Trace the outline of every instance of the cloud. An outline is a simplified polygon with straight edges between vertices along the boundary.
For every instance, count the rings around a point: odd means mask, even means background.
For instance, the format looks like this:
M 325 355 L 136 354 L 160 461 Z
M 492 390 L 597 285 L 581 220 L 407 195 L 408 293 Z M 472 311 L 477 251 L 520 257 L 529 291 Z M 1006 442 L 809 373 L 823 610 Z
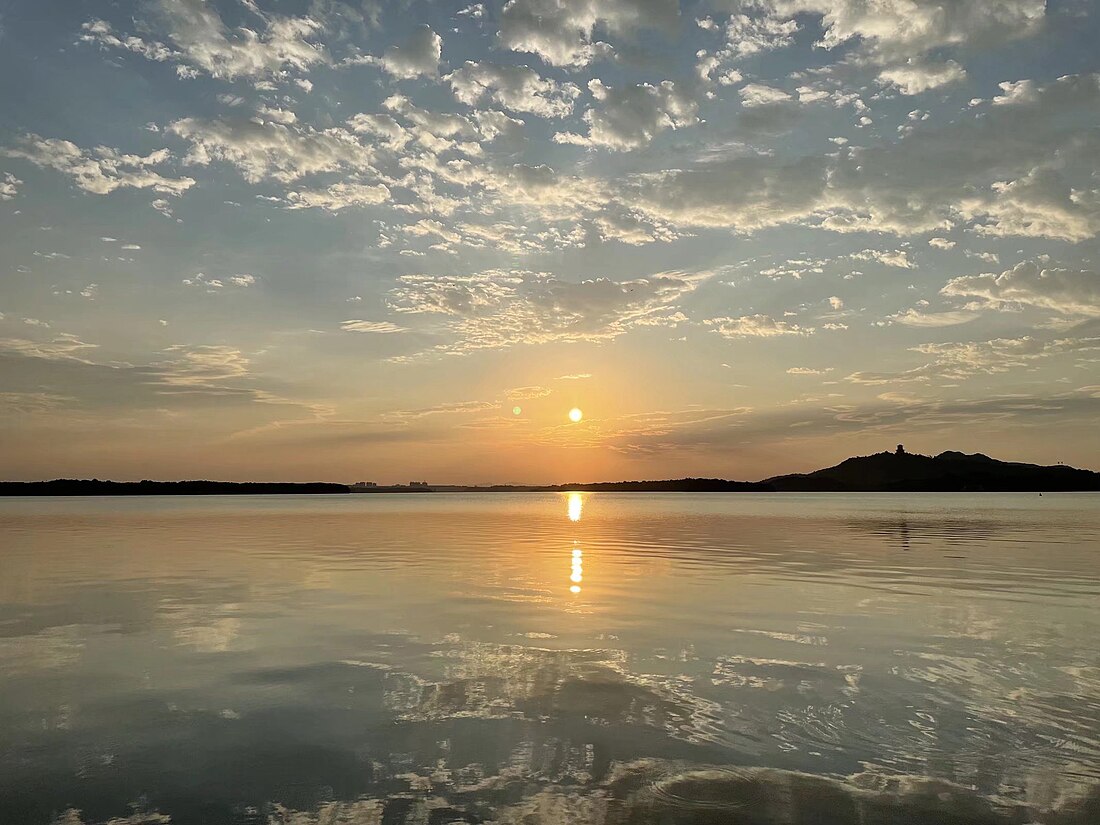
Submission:
M 582 91 L 574 84 L 543 77 L 529 67 L 496 65 L 492 63 L 467 61 L 463 67 L 443 77 L 450 85 L 456 99 L 472 107 L 487 97 L 499 106 L 515 112 L 526 112 L 545 118 L 564 118 L 573 112 L 574 102 Z
M 715 332 L 726 338 L 734 339 L 749 338 L 767 338 L 788 335 L 804 336 L 812 334 L 816 331 L 812 327 L 806 328 L 762 314 L 756 314 L 742 317 L 722 317 L 705 320 L 704 324 L 713 327 Z
M 390 292 L 390 305 L 395 311 L 412 315 L 439 316 L 455 341 L 436 348 L 438 352 L 459 354 L 483 349 L 502 349 L 523 344 L 610 340 L 638 328 L 650 326 L 673 326 L 685 320 L 675 302 L 693 291 L 708 275 L 666 273 L 620 282 L 602 278 L 569 282 L 548 274 L 525 271 L 491 270 L 467 276 L 406 275 L 399 278 L 397 287 Z
M 961 81 L 966 78 L 966 72 L 957 62 L 950 60 L 938 64 L 921 62 L 910 59 L 905 64 L 882 70 L 878 76 L 881 81 L 896 86 L 904 95 L 915 95 Z
M 892 373 L 856 372 L 846 377 L 847 381 L 858 384 L 877 385 L 937 381 L 961 381 L 979 374 L 996 374 L 1027 366 L 1034 361 L 1058 355 L 1073 355 L 1100 350 L 1100 338 L 1069 338 L 1045 341 L 1029 336 L 1018 338 L 1000 338 L 987 341 L 928 343 L 915 346 L 910 350 L 931 358 L 923 365 L 904 371 Z
M 625 151 L 641 147 L 649 143 L 656 134 L 667 129 L 677 129 L 696 123 L 698 105 L 683 87 L 671 81 L 665 81 L 656 86 L 643 84 L 613 89 L 595 78 L 588 85 L 598 105 L 585 111 L 583 118 L 588 125 L 588 134 L 558 133 L 554 135 L 555 142 L 606 148 L 616 151 Z
M 268 178 L 284 183 L 290 183 L 304 176 L 331 172 L 373 173 L 371 162 L 374 155 L 371 148 L 362 144 L 353 132 L 340 128 L 321 130 L 272 122 L 258 122 L 251 120 L 205 120 L 194 118 L 183 118 L 170 123 L 169 132 L 189 142 L 192 147 L 184 162 L 205 167 L 215 160 L 227 162 L 236 167 L 248 182 L 257 183 Z
M 391 190 L 383 184 L 337 183 L 323 189 L 306 189 L 290 191 L 286 196 L 289 207 L 293 209 L 319 208 L 334 212 L 351 207 L 377 205 L 391 200 Z
M 372 321 L 357 319 L 342 321 L 340 325 L 341 330 L 351 332 L 385 334 L 403 332 L 405 328 L 387 321 Z
M 803 367 L 791 367 L 786 370 L 786 374 L 797 375 L 824 375 L 832 371 L 834 368 L 827 368 L 819 369 Z
M 138 37 L 117 34 L 108 22 L 101 19 L 93 19 L 82 24 L 81 29 L 80 41 L 97 44 L 105 49 L 118 49 L 130 51 L 157 62 L 163 62 L 177 56 L 177 53 L 163 43 L 156 41 L 147 41 Z
M 851 254 L 850 257 L 855 260 L 874 261 L 885 266 L 907 269 L 915 269 L 917 265 L 909 259 L 907 250 L 881 250 L 865 249 L 859 252 Z
M 80 189 L 94 194 L 105 195 L 121 188 L 148 188 L 160 193 L 178 196 L 192 187 L 196 183 L 191 177 L 169 178 L 149 168 L 169 162 L 173 158 L 167 149 L 162 149 L 145 156 L 125 154 L 116 149 L 101 146 L 87 152 L 68 140 L 45 138 L 29 132 L 21 138 L 15 147 L 0 148 L 0 153 L 8 157 L 24 159 L 41 168 L 49 168 L 69 176 Z
M 189 278 L 182 279 L 182 283 L 187 286 L 205 287 L 207 292 L 214 293 L 228 286 L 240 288 L 246 288 L 254 285 L 257 280 L 253 275 L 245 273 L 232 275 L 227 278 L 211 278 L 204 273 L 200 272 Z
M 1039 101 L 1040 93 L 1039 87 L 1033 80 L 1026 79 L 1018 81 L 1008 81 L 997 84 L 1004 94 L 992 98 L 991 105 L 996 106 L 1008 106 L 1024 104 L 1034 104 Z
M 414 132 L 423 145 L 435 154 L 454 145 L 450 140 L 440 141 L 425 140 L 424 136 L 429 135 L 437 139 L 464 139 L 471 140 L 479 137 L 479 131 L 471 120 L 459 114 L 435 112 L 416 106 L 404 95 L 392 95 L 382 103 L 387 109 L 398 114 L 411 123 L 419 130 Z
M 641 27 L 664 28 L 675 24 L 679 14 L 678 0 L 508 0 L 502 8 L 498 38 L 505 48 L 515 51 L 535 54 L 552 66 L 576 68 L 587 65 L 598 57 L 612 54 L 608 44 L 593 39 L 598 29 L 617 34 Z
M 252 16 L 263 25 L 256 29 L 242 26 L 232 30 L 227 27 L 212 4 L 199 0 L 155 0 L 152 24 L 163 28 L 172 48 L 159 41 L 149 41 L 133 36 L 117 35 L 109 24 L 101 20 L 92 20 L 84 25 L 81 39 L 108 48 L 125 49 L 155 61 L 174 61 L 180 77 L 192 77 L 201 72 L 225 80 L 274 76 L 287 71 L 306 72 L 315 65 L 328 60 L 324 47 L 311 41 L 322 29 L 321 23 L 310 17 L 291 17 L 267 14 Z
M 731 57 L 741 58 L 774 50 L 791 44 L 799 28 L 795 20 L 785 20 L 769 14 L 751 16 L 743 13 L 731 15 L 725 26 L 726 47 L 724 51 Z
M 911 308 L 888 317 L 890 321 L 913 327 L 941 327 L 952 326 L 967 323 L 979 317 L 980 313 L 969 310 L 955 310 L 936 312 L 929 312 Z
M 236 382 L 249 376 L 250 359 L 237 348 L 221 345 L 207 345 L 201 346 L 173 345 L 165 350 L 171 357 L 153 364 L 150 370 L 157 383 L 166 387 L 172 392 L 210 392 L 217 394 L 253 393 L 261 391 L 240 389 Z
M 14 199 L 18 192 L 18 188 L 24 182 L 10 173 L 4 173 L 0 180 L 0 201 L 6 201 Z
M 742 87 L 739 91 L 743 106 L 749 108 L 773 105 L 790 102 L 793 100 L 789 94 L 779 89 L 762 84 L 750 83 Z
M 170 218 L 174 216 L 171 208 L 170 202 L 163 198 L 159 198 L 150 202 L 150 206 L 159 213 Z
M 500 403 L 495 401 L 480 401 L 450 402 L 422 408 L 403 410 L 396 410 L 386 414 L 386 418 L 401 420 L 413 420 L 436 415 L 467 414 L 499 409 Z
M 553 391 L 552 389 L 540 386 L 526 386 L 510 389 L 505 393 L 507 398 L 514 401 L 538 399 L 549 396 Z
M 880 0 L 870 3 L 860 0 L 777 0 L 774 7 L 782 13 L 791 16 L 800 13 L 819 14 L 824 32 L 820 45 L 830 50 L 854 40 L 874 59 L 882 61 L 924 54 L 934 50 L 980 42 L 1007 41 L 1034 33 L 1042 22 L 1045 11 L 1045 0 L 957 0 L 949 4 L 914 3 L 909 0 Z
M 1050 310 L 1066 315 L 1100 317 L 1100 274 L 1092 270 L 1075 270 L 1050 267 L 1043 261 L 1025 261 L 1001 273 L 964 276 L 951 279 L 940 291 L 944 295 L 978 300 L 997 308 L 1014 305 L 1021 305 Z
M 1035 167 L 1017 180 L 993 182 L 990 194 L 983 198 L 964 202 L 961 209 L 984 217 L 988 222 L 974 227 L 977 234 L 989 236 L 1019 236 L 1042 237 L 1078 242 L 1094 237 L 1100 229 L 1100 189 L 1079 189 L 1074 186 L 1075 180 L 1071 174 L 1067 174 L 1061 161 L 1056 159 L 1053 166 Z
M 69 404 L 75 400 L 71 397 L 45 392 L 0 392 L 0 416 L 30 416 L 39 415 Z
M 401 79 L 411 79 L 422 76 L 434 77 L 437 73 L 441 56 L 442 38 L 427 25 L 421 25 L 400 45 L 392 45 L 385 50 L 379 62 L 383 69 L 395 77 Z
M 18 338 L 0 338 L 0 352 L 48 360 L 70 360 L 85 363 L 91 363 L 82 357 L 81 353 L 99 346 L 84 342 L 73 334 L 61 333 L 50 340 L 44 342 Z
M 730 15 L 724 30 L 725 45 L 712 53 L 701 49 L 697 54 L 697 73 L 704 82 L 711 83 L 715 81 L 722 85 L 731 85 L 743 79 L 741 73 L 735 69 L 729 68 L 729 64 L 751 56 L 767 52 L 790 45 L 799 29 L 798 23 L 792 19 L 787 19 L 773 12 L 758 14 L 737 13 Z M 700 27 L 706 29 L 718 29 L 717 24 L 708 18 L 706 22 L 700 21 Z M 760 11 L 762 5 L 755 5 L 745 10 Z
M 1076 118 L 1100 102 L 1100 78 L 1096 75 L 1067 76 L 1038 89 L 1032 100 L 992 108 L 982 116 L 912 132 L 895 141 L 870 147 L 844 146 L 832 154 L 791 158 L 773 154 L 736 156 L 661 171 L 636 174 L 618 182 L 616 197 L 647 216 L 680 227 L 724 227 L 743 232 L 788 223 L 807 223 L 838 232 L 880 231 L 903 236 L 969 225 L 980 234 L 1060 238 L 1077 242 L 1100 233 L 1100 189 L 1080 185 L 1091 176 L 1100 155 L 1100 137 L 1080 129 Z

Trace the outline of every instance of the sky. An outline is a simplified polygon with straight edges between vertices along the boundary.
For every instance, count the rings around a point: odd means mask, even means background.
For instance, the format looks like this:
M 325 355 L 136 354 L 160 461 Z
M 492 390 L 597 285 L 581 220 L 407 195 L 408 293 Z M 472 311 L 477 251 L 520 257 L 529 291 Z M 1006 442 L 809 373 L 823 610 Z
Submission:
M 910 452 L 981 451 L 999 458 L 1100 468 L 1100 7 L 1081 0 L 513 0 L 481 3 L 351 0 L 0 0 L 0 476 L 13 480 L 62 477 L 546 483 L 693 476 L 751 479 L 817 468 L 903 443 Z

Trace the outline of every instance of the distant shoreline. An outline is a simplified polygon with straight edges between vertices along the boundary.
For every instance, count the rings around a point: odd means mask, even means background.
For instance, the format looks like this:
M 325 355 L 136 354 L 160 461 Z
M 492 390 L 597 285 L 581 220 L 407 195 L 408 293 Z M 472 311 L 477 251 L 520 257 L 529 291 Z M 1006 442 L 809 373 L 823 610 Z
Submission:
M 98 480 L 59 479 L 48 481 L 26 482 L 0 481 L 0 496 L 104 496 L 171 495 L 187 496 L 202 495 L 278 495 L 299 494 L 322 495 L 345 495 L 349 493 L 347 485 L 331 483 L 180 481 L 170 482 L 158 481 L 122 482 Z
M 715 478 L 702 478 L 537 485 L 431 485 L 423 482 L 407 485 L 375 485 L 365 484 L 193 481 L 154 481 L 124 482 L 72 479 L 30 482 L 0 481 L 0 496 L 209 495 L 378 495 L 401 493 L 425 494 L 447 492 L 484 493 L 554 492 L 691 492 L 726 493 L 759 492 L 885 492 L 906 493 L 929 492 L 1100 492 L 1100 473 L 1063 465 L 1046 466 L 1002 461 L 983 455 L 948 451 L 935 456 L 907 453 L 900 447 L 895 451 L 847 459 L 836 466 L 809 473 L 777 476 L 753 483 Z

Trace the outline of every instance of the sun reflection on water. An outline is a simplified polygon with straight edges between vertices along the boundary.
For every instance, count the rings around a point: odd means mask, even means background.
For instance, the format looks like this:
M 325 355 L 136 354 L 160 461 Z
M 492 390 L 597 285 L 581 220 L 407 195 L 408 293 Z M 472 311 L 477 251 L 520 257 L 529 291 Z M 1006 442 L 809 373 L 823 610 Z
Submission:
M 583 580 L 583 551 L 575 539 L 571 557 L 570 592 L 578 595 L 582 589 L 580 585 Z M 570 521 L 575 523 L 580 521 L 583 509 L 583 496 L 578 492 L 570 492 L 567 497 L 568 516 Z
M 567 497 L 568 515 L 571 522 L 579 522 L 581 518 L 583 509 L 583 498 L 581 494 L 577 492 L 570 492 Z

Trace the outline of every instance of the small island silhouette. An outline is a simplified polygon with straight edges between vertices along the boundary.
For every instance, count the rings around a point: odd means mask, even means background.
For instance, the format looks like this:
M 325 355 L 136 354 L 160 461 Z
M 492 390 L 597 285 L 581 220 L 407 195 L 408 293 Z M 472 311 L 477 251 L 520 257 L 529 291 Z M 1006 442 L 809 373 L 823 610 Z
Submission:
M 363 483 L 351 485 L 332 483 L 276 483 L 204 481 L 155 481 L 125 482 L 67 479 L 30 482 L 0 481 L 0 495 L 12 496 L 181 495 L 231 495 L 470 492 L 554 492 L 561 491 L 658 492 L 1044 492 L 1100 491 L 1100 473 L 1059 464 L 1047 466 L 997 460 L 981 453 L 969 454 L 950 450 L 934 456 L 909 453 L 899 444 L 894 451 L 849 458 L 834 466 L 808 473 L 781 475 L 754 482 L 709 478 L 693 478 L 542 485 L 434 485 L 423 482 L 385 486 Z

